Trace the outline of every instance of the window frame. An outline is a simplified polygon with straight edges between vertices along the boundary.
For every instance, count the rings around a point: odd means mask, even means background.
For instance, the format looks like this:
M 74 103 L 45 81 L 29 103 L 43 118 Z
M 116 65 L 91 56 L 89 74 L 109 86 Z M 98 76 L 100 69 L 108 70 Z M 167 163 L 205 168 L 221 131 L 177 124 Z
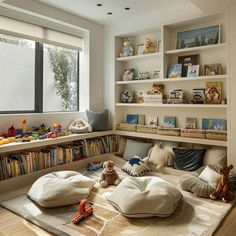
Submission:
M 44 114 L 51 113 L 62 113 L 66 112 L 67 113 L 74 112 L 78 112 L 79 110 L 79 102 L 80 98 L 79 94 L 80 78 L 80 72 L 79 68 L 80 64 L 80 52 L 78 49 L 77 60 L 77 106 L 77 110 L 73 111 L 62 111 L 44 112 L 43 107 L 43 73 L 44 53 L 44 44 L 39 42 L 35 42 L 35 72 L 34 79 L 35 83 L 34 90 L 34 110 L 20 110 L 14 111 L 16 110 L 8 111 L 1 111 L 0 109 L 0 114 L 20 114 L 41 113 L 46 113 Z

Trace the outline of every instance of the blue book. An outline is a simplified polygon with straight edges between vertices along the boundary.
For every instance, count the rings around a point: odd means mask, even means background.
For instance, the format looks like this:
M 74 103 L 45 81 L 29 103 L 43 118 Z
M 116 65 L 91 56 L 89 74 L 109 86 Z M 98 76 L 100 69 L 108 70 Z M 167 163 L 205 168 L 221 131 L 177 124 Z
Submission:
M 174 116 L 165 116 L 164 119 L 164 127 L 171 128 L 176 128 L 176 117 Z
M 138 124 L 138 117 L 140 116 L 132 114 L 127 114 L 126 122 L 129 124 Z
M 202 129 L 207 130 L 212 130 L 227 131 L 227 121 L 223 119 L 202 119 Z
M 168 68 L 168 78 L 180 78 L 182 73 L 182 64 L 171 64 L 173 65 L 169 65 Z

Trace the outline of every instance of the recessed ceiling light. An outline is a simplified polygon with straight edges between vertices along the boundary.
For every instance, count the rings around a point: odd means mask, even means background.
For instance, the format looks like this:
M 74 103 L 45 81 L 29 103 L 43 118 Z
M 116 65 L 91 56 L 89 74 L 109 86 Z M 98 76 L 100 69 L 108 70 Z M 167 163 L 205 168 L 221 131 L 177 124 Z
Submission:
M 100 7 L 103 5 L 100 3 L 98 3 L 97 6 Z
M 109 15 L 110 15 L 114 14 L 111 12 L 106 13 Z
M 123 9 L 127 10 L 130 10 L 130 7 L 126 7 Z

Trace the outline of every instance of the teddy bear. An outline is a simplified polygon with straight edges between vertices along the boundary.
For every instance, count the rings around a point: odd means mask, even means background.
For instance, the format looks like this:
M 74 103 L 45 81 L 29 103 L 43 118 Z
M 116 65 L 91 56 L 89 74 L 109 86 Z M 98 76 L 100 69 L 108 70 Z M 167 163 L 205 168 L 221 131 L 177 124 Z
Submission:
M 132 46 L 130 46 L 130 38 L 124 38 L 124 40 L 123 45 L 124 45 L 121 54 L 120 52 L 120 57 L 124 57 L 133 56 L 134 54 L 134 50 Z
M 163 167 L 167 166 L 171 166 L 172 164 L 172 154 L 168 151 L 161 148 L 161 142 L 157 142 L 152 149 L 150 149 L 148 156 L 149 157 L 144 158 L 145 165 L 146 164 L 150 164 L 148 163 L 155 165 L 157 170 L 161 170 Z
M 220 180 L 215 191 L 214 192 L 210 194 L 210 198 L 214 200 L 219 199 L 220 199 L 224 202 L 229 202 L 233 200 L 234 198 L 234 193 L 230 191 L 229 190 L 229 184 L 228 180 L 229 174 L 231 169 L 233 169 L 233 165 L 228 165 L 230 166 L 225 165 L 220 168 L 220 172 L 222 175 Z
M 155 48 L 154 44 L 150 38 L 146 38 L 144 45 L 143 52 L 143 54 L 153 53 L 156 52 L 156 46 Z
M 109 161 L 105 161 L 103 165 L 104 170 L 103 171 L 99 181 L 101 186 L 104 188 L 108 186 L 109 185 L 118 185 L 121 181 L 117 173 L 114 169 L 115 164 L 114 161 L 107 160 Z

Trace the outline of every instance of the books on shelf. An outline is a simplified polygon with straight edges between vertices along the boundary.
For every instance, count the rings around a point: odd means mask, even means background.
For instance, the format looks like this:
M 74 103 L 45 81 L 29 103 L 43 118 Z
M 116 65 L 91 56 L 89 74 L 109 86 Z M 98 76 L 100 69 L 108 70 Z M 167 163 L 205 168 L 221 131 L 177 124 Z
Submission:
M 1 155 L 0 158 L 0 180 L 4 180 L 9 178 L 32 173 L 33 172 L 64 164 L 73 162 L 89 157 L 104 154 L 102 153 L 116 152 L 118 148 L 118 136 L 104 136 L 106 137 L 95 138 L 84 140 L 80 140 L 73 143 L 69 145 L 63 145 L 50 147 L 40 150 L 31 150 L 23 152 Z

